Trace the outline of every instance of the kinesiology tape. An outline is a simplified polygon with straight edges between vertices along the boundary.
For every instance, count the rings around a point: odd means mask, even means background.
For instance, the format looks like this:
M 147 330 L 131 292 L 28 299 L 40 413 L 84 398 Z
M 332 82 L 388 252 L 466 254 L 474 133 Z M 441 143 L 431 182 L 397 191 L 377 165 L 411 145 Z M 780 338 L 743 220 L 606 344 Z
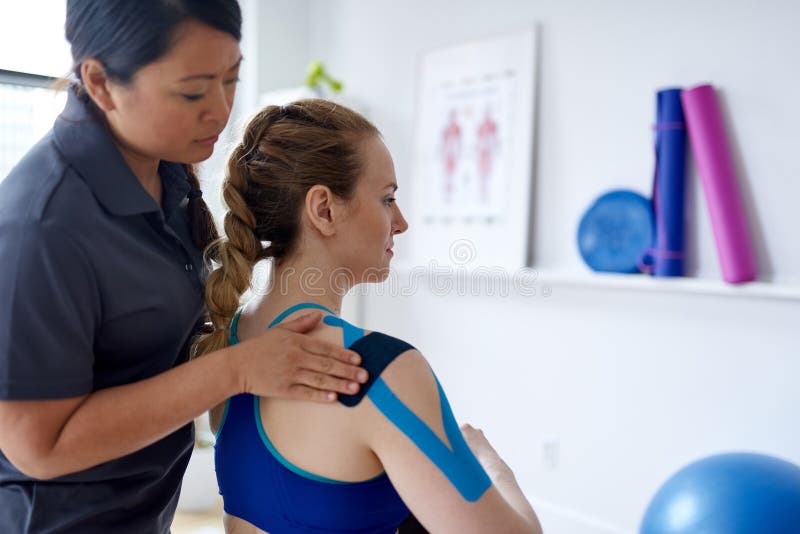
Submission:
M 350 407 L 356 406 L 366 395 L 386 418 L 405 434 L 448 479 L 465 500 L 473 502 L 480 498 L 491 485 L 490 479 L 466 443 L 456 421 L 446 396 L 434 373 L 438 391 L 443 424 L 450 447 L 445 444 L 428 426 L 395 395 L 380 376 L 384 369 L 400 355 L 415 348 L 399 339 L 376 332 L 364 335 L 364 331 L 337 317 L 325 316 L 324 323 L 342 328 L 345 346 L 362 356 L 362 365 L 369 373 L 369 379 L 356 395 L 339 395 L 339 402 Z

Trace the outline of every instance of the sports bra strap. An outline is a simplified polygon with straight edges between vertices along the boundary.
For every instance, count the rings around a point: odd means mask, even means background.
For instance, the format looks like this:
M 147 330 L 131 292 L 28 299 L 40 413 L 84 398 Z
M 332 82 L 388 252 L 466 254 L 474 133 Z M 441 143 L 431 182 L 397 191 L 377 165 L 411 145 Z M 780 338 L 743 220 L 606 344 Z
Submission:
M 303 302 L 290 307 L 277 316 L 268 326 L 268 328 L 271 328 L 278 324 L 291 314 L 299 310 L 308 308 L 319 309 L 331 314 L 336 315 L 333 311 L 322 305 L 314 303 L 308 302 Z
M 459 429 L 445 394 L 435 375 L 439 395 L 443 426 L 450 446 L 445 445 L 428 426 L 395 395 L 381 377 L 382 371 L 400 355 L 415 348 L 402 340 L 377 332 L 366 335 L 363 329 L 357 327 L 338 317 L 329 309 L 319 304 L 307 302 L 290 307 L 275 318 L 270 324 L 270 328 L 279 323 L 289 315 L 301 309 L 310 308 L 319 309 L 331 314 L 323 319 L 326 325 L 342 328 L 344 346 L 362 355 L 362 365 L 369 373 L 368 381 L 362 385 L 358 393 L 352 395 L 338 394 L 338 401 L 348 407 L 356 406 L 367 396 L 384 416 L 411 440 L 442 472 L 465 499 L 472 502 L 480 498 L 491 485 L 490 479 L 466 443 Z M 231 327 L 231 343 L 239 342 L 236 333 L 241 308 L 234 315 Z

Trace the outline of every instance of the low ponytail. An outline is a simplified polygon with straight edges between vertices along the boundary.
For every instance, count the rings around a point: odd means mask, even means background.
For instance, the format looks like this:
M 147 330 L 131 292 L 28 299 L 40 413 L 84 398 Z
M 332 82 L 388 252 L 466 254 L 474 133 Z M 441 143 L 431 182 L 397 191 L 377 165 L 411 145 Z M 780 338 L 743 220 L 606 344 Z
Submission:
M 199 181 L 194 166 L 190 164 L 183 164 L 184 170 L 191 189 L 189 194 L 188 211 L 193 242 L 198 249 L 202 252 L 206 250 L 209 246 L 219 238 L 218 232 L 214 223 L 213 216 L 207 204 L 203 199 Z

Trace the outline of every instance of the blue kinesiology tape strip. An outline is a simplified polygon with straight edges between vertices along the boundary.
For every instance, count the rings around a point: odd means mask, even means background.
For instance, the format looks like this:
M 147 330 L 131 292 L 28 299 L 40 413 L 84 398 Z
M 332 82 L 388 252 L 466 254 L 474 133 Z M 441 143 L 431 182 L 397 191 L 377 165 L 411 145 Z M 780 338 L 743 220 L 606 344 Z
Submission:
M 395 395 L 379 375 L 395 358 L 414 347 L 398 339 L 375 332 L 365 336 L 364 331 L 335 316 L 325 316 L 324 321 L 327 325 L 343 328 L 344 346 L 362 355 L 362 365 L 369 373 L 369 379 L 356 395 L 339 395 L 339 401 L 348 406 L 356 406 L 366 394 L 379 410 L 419 448 L 449 480 L 466 501 L 473 502 L 479 499 L 492 484 L 490 479 L 466 443 L 456 421 L 446 396 L 435 374 L 445 432 L 452 448 L 447 447 L 432 430 Z
M 364 337 L 364 330 L 354 326 L 341 318 L 334 316 L 326 316 L 323 320 L 325 324 L 342 328 L 343 332 L 343 343 L 346 348 L 350 348 L 353 343 Z
M 328 316 L 323 319 L 326 324 L 342 328 L 346 347 L 362 356 L 361 366 L 368 372 L 368 380 L 361 387 L 357 393 L 349 395 L 339 394 L 338 398 L 339 402 L 348 407 L 353 407 L 359 404 L 376 379 L 380 376 L 383 370 L 398 356 L 414 347 L 396 338 L 376 332 L 364 336 L 364 331 L 337 317 Z
M 453 450 L 448 448 L 431 429 L 398 398 L 394 394 L 380 377 L 368 392 L 368 396 L 378 409 L 414 443 L 444 474 L 466 501 L 474 502 L 479 499 L 492 484 L 490 479 L 466 443 L 455 420 L 444 392 L 437 381 L 445 431 Z
M 271 328 L 278 324 L 288 316 L 297 311 L 303 309 L 309 309 L 307 308 L 318 309 L 324 311 L 328 313 L 333 314 L 334 312 L 324 306 L 314 303 L 299 303 L 289 308 L 284 311 L 273 320 L 268 326 L 268 328 Z

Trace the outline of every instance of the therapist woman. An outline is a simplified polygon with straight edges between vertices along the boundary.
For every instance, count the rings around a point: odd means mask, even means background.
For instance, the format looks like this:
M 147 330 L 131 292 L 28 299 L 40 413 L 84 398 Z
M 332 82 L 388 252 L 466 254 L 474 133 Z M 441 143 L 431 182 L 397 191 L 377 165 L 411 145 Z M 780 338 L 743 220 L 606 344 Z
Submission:
M 78 83 L 70 89 L 67 105 L 50 132 L 25 156 L 0 186 L 0 532 L 169 533 L 183 474 L 193 448 L 193 419 L 231 396 L 243 393 L 332 403 L 337 393 L 353 393 L 366 378 L 356 354 L 302 335 L 315 326 L 320 316 L 309 316 L 245 342 L 188 362 L 187 347 L 206 319 L 203 290 L 206 270 L 201 253 L 217 236 L 191 165 L 208 158 L 229 117 L 240 65 L 241 12 L 235 0 L 68 0 L 66 27 Z

